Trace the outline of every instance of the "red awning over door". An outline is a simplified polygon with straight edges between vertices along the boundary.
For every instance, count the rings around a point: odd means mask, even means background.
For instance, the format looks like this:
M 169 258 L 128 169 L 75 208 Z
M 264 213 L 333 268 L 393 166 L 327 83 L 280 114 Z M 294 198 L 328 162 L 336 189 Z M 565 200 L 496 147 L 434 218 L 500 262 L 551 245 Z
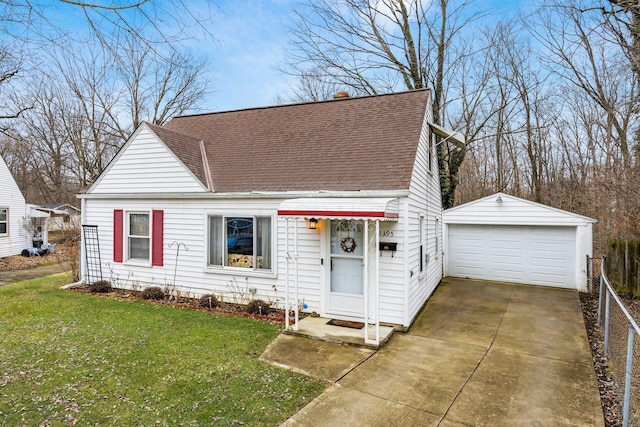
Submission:
M 399 202 L 397 198 L 300 198 L 283 201 L 278 210 L 278 215 L 282 217 L 292 217 L 338 219 L 372 219 L 397 221 L 399 214 Z

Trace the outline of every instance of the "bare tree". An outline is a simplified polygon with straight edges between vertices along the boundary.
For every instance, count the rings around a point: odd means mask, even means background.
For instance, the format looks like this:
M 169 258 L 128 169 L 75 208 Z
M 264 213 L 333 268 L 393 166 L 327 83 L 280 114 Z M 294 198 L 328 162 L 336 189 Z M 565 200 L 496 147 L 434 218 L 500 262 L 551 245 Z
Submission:
M 132 128 L 136 127 L 143 121 L 149 121 L 155 124 L 162 125 L 174 116 L 181 115 L 190 110 L 196 109 L 207 92 L 208 82 L 206 78 L 207 64 L 206 60 L 197 58 L 192 53 L 174 50 L 167 52 L 166 57 L 148 46 L 139 44 L 136 39 L 130 39 L 125 42 L 115 58 L 118 73 L 126 88 L 123 102 L 130 112 Z
M 0 0 L 0 32 L 15 39 L 27 40 L 31 43 L 45 42 L 47 46 L 69 47 L 69 40 L 78 36 L 65 29 L 59 22 L 50 18 L 57 13 L 66 12 L 79 16 L 86 25 L 90 35 L 97 40 L 106 49 L 117 49 L 117 40 L 123 38 L 135 38 L 138 43 L 153 48 L 160 46 L 174 48 L 181 42 L 195 38 L 212 39 L 212 19 L 218 8 L 212 1 L 206 0 L 198 4 L 197 8 L 184 0 L 168 2 L 157 0 L 130 0 L 114 2 L 88 2 L 72 0 L 25 0 L 21 1 L 7 0 Z
M 434 121 L 439 124 L 446 124 L 445 97 L 447 82 L 455 71 L 457 58 L 451 56 L 450 51 L 461 31 L 481 16 L 471 11 L 470 1 L 455 3 L 449 0 L 440 0 L 436 2 L 389 0 L 366 2 L 358 0 L 315 0 L 306 2 L 304 8 L 297 10 L 297 25 L 293 30 L 292 51 L 287 72 L 300 78 L 299 83 L 303 88 L 300 92 L 311 99 L 317 91 L 315 87 L 330 87 L 339 86 L 350 89 L 359 94 L 373 94 L 390 92 L 400 89 L 408 90 L 429 87 L 433 89 L 433 101 Z M 464 158 L 465 150 L 453 150 L 446 143 L 439 146 L 439 156 L 441 163 L 441 186 L 445 208 L 452 205 L 457 179 L 458 169 Z
M 25 113 L 19 120 L 18 128 L 13 137 L 15 150 L 28 147 L 26 159 L 29 178 L 25 181 L 35 192 L 33 200 L 39 203 L 70 202 L 74 200 L 74 196 L 80 189 L 93 181 L 101 169 L 111 157 L 119 145 L 119 137 L 112 132 L 113 126 L 107 127 L 103 108 L 97 103 L 98 97 L 93 94 L 83 85 L 80 92 L 81 83 L 77 81 L 75 86 L 68 86 L 66 80 L 48 79 L 40 83 L 33 98 L 34 108 Z M 98 84 L 99 80 L 95 78 L 89 88 L 94 91 L 106 89 Z
M 640 5 L 637 1 L 629 0 L 609 0 L 610 7 L 602 6 L 601 9 L 606 23 L 608 27 L 616 37 L 618 43 L 628 58 L 632 70 L 635 75 L 638 85 L 640 85 Z M 590 9 L 582 9 L 586 12 Z
M 546 65 L 564 80 L 582 91 L 597 105 L 601 108 L 603 117 L 610 132 L 609 140 L 613 142 L 617 151 L 611 159 L 621 160 L 623 167 L 628 168 L 632 163 L 629 137 L 635 113 L 637 82 L 634 78 L 624 80 L 621 76 L 629 73 L 629 64 L 619 46 L 611 42 L 606 32 L 599 36 L 595 28 L 602 28 L 602 19 L 592 11 L 591 16 L 577 6 L 555 0 L 539 12 L 542 24 L 531 28 L 538 41 L 543 44 L 549 54 L 544 58 Z
M 180 46 L 182 42 L 197 37 L 211 41 L 210 20 L 215 10 L 208 0 L 198 6 L 198 15 L 190 13 L 194 9 L 183 1 L 165 2 L 154 0 L 136 0 L 112 3 L 63 0 L 52 2 L 41 0 L 0 0 L 0 39 L 7 42 L 0 49 L 0 117 L 0 128 L 9 139 L 2 149 L 13 159 L 12 170 L 18 176 L 21 187 L 38 202 L 72 201 L 76 192 L 94 181 L 137 125 L 145 119 L 161 125 L 172 116 L 182 114 L 198 106 L 208 87 L 206 62 Z M 53 8 L 82 16 L 83 30 L 77 21 L 72 33 L 50 18 Z
M 638 81 L 633 57 L 635 4 L 612 6 L 610 1 L 591 2 L 551 0 L 524 21 L 524 31 L 511 24 L 503 29 L 500 23 L 489 33 L 484 52 L 495 74 L 485 86 L 487 97 L 480 105 L 482 112 L 476 118 L 489 117 L 487 124 L 474 138 L 462 169 L 458 198 L 463 202 L 500 190 L 594 217 L 599 220 L 594 229 L 594 247 L 597 253 L 603 250 L 606 237 L 640 238 L 637 215 L 640 210 L 638 172 L 638 144 L 635 134 L 640 125 L 638 118 Z M 486 113 L 493 110 L 497 111 L 492 117 Z M 527 42 L 527 36 L 533 36 L 535 40 Z
M 312 69 L 308 70 L 299 70 L 297 73 L 297 81 L 292 85 L 288 83 L 289 91 L 286 93 L 277 95 L 273 101 L 277 104 L 312 102 L 316 102 L 331 99 L 339 90 L 344 89 L 344 86 L 332 81 L 330 76 L 318 69 Z M 351 95 L 361 95 L 357 92 L 352 92 Z

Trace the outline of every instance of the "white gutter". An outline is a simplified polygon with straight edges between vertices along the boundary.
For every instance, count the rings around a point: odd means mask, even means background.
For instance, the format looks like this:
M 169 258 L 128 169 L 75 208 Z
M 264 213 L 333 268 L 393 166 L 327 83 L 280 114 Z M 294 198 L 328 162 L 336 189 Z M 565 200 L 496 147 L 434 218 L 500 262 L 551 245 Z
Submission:
M 410 194 L 409 190 L 368 190 L 364 191 L 324 191 L 280 192 L 244 192 L 222 193 L 211 193 L 207 192 L 199 193 L 106 193 L 78 194 L 76 197 L 82 200 L 88 199 L 119 200 L 157 200 L 166 199 L 170 200 L 183 199 L 209 199 L 213 200 L 224 199 L 286 199 L 312 197 L 319 198 L 327 197 L 356 198 L 393 198 L 406 197 Z

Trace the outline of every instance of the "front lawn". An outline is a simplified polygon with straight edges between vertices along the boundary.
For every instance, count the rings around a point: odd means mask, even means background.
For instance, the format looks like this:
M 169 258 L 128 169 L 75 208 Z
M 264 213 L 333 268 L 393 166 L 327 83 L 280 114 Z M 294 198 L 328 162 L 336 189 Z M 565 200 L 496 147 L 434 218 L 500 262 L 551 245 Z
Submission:
M 257 358 L 278 332 L 278 328 L 263 321 L 136 301 L 112 299 L 59 290 L 59 285 L 70 282 L 70 276 L 63 274 L 0 287 L 0 425 L 277 425 L 318 395 L 326 386 L 322 382 L 259 362 Z

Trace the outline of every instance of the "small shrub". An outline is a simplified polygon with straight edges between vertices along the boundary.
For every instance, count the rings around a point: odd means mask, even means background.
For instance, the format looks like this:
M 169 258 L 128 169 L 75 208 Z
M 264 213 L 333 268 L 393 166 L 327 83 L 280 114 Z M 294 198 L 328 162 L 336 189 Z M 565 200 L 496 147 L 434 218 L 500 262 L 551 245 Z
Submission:
M 97 281 L 90 284 L 89 287 L 90 292 L 95 293 L 108 293 L 112 291 L 112 287 L 110 282 L 105 280 L 99 280 L 101 281 Z
M 204 294 L 199 300 L 198 306 L 202 307 L 209 308 L 214 308 L 218 306 L 219 304 L 217 297 L 213 294 Z
M 165 299 L 165 292 L 159 287 L 147 287 L 142 291 L 141 296 L 142 299 L 151 300 L 161 300 Z
M 256 299 L 249 302 L 246 307 L 246 312 L 252 314 L 267 314 L 270 308 L 270 304 L 260 299 Z

